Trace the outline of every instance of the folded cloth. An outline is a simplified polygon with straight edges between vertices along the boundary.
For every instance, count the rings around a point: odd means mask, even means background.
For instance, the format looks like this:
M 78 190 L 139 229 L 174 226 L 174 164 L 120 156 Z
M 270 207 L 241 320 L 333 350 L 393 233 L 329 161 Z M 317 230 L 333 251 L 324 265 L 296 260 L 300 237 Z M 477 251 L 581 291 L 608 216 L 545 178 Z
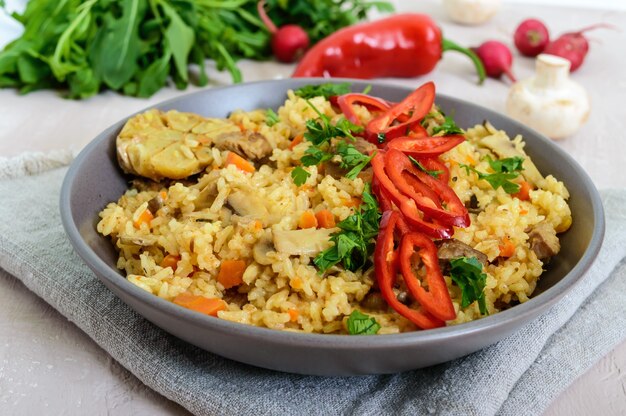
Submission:
M 60 188 L 66 169 L 60 168 L 29 176 L 0 180 L 0 219 L 0 267 L 17 277 L 31 290 L 76 324 L 113 357 L 150 387 L 197 414 L 438 414 L 499 415 L 540 414 L 563 389 L 597 360 L 626 338 L 626 307 L 622 294 L 626 292 L 626 267 L 621 262 L 626 253 L 626 190 L 609 190 L 601 192 L 607 216 L 607 229 L 603 246 L 595 263 L 570 293 L 543 315 L 495 345 L 454 361 L 424 369 L 397 374 L 354 377 L 325 377 L 294 375 L 266 370 L 231 361 L 199 349 L 166 333 L 141 317 L 124 304 L 103 285 L 73 251 L 61 225 L 58 205 Z M 56 166 L 55 161 L 28 166 Z

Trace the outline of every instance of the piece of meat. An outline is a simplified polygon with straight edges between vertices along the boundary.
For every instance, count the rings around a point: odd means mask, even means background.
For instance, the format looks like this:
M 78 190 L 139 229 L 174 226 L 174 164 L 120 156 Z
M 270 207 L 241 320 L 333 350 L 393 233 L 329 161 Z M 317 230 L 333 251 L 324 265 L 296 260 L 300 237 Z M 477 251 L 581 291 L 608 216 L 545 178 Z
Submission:
M 536 254 L 538 259 L 542 260 L 556 255 L 560 250 L 560 243 L 555 230 L 550 224 L 545 221 L 541 221 L 529 230 L 527 231 L 529 238 L 530 247 Z
M 483 211 L 479 206 L 479 204 L 477 198 L 474 194 L 472 194 L 469 201 L 465 204 L 466 209 L 467 208 L 468 212 L 477 214 Z
M 368 167 L 364 169 L 356 176 L 359 178 L 365 183 L 371 183 L 373 179 L 373 169 L 370 167 Z
M 245 131 L 247 132 L 232 132 L 226 133 L 213 137 L 213 144 L 219 149 L 232 151 L 245 158 L 255 161 L 259 161 L 270 155 L 273 151 L 272 147 L 266 138 L 260 133 Z
M 380 292 L 373 291 L 368 293 L 361 302 L 361 305 L 365 308 L 372 310 L 379 311 L 387 309 L 387 304 Z
M 360 137 L 356 137 L 356 141 L 355 142 L 347 141 L 348 143 L 353 145 L 358 151 L 366 155 L 370 155 L 371 153 L 372 152 L 378 150 L 377 146 L 370 142 Z
M 332 161 L 324 162 L 324 175 L 328 175 L 338 180 L 345 176 L 349 171 L 340 167 L 339 163 L 337 163 Z
M 484 266 L 488 266 L 488 259 L 487 255 L 456 239 L 446 239 L 444 240 L 440 240 L 435 242 L 438 248 L 438 255 L 440 267 L 444 274 L 448 273 L 450 268 L 450 260 L 461 257 L 476 257 Z

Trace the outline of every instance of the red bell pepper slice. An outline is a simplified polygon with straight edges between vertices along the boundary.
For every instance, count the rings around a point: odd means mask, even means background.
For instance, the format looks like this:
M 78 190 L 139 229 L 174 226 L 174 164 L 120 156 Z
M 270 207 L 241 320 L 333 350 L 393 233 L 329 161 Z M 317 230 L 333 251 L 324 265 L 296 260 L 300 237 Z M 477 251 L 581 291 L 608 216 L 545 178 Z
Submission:
M 386 172 L 385 159 L 384 152 L 378 151 L 371 162 L 374 174 L 378 182 L 377 184 L 384 192 L 383 194 L 395 204 L 400 210 L 409 224 L 416 229 L 434 238 L 451 238 L 454 233 L 453 226 L 446 224 L 442 224 L 437 221 L 429 221 L 424 218 L 424 214 L 417 207 L 414 200 L 400 192 L 388 176 Z
M 380 185 L 380 183 L 374 174 L 372 181 L 372 192 L 376 195 L 380 208 L 382 212 L 393 210 L 394 206 L 389 196 L 383 189 Z
M 387 148 L 394 149 L 401 151 L 406 154 L 416 157 L 436 157 L 443 153 L 448 151 L 465 141 L 464 136 L 458 135 L 452 135 L 448 136 L 423 137 L 398 137 L 388 142 L 387 143 Z
M 435 97 L 435 88 L 434 83 L 428 82 L 418 88 L 399 103 L 392 107 L 384 113 L 371 120 L 366 127 L 366 131 L 368 140 L 372 141 L 377 138 L 379 134 L 384 134 L 386 141 L 393 139 L 400 136 L 406 136 L 411 130 L 416 129 L 423 132 L 420 122 L 431 109 L 433 105 Z
M 445 321 L 454 319 L 456 315 L 450 296 L 449 292 L 439 266 L 436 247 L 431 239 L 420 233 L 415 233 L 411 232 L 403 235 L 400 247 L 400 268 L 408 289 L 411 294 L 425 310 L 435 317 Z M 426 291 L 414 272 L 413 259 L 415 254 L 418 256 L 425 267 L 425 280 L 428 287 L 428 291 Z
M 433 316 L 424 310 L 413 309 L 400 302 L 393 291 L 393 287 L 398 273 L 398 250 L 394 250 L 394 243 L 400 235 L 408 233 L 408 228 L 397 211 L 385 211 L 381 220 L 379 233 L 376 244 L 374 256 L 374 265 L 378 286 L 382 296 L 390 307 L 401 315 L 408 319 L 421 329 L 428 329 L 445 326 L 445 322 Z
M 446 183 L 434 178 L 414 165 L 406 155 L 396 149 L 389 149 L 385 154 L 385 171 L 398 192 L 412 199 L 415 203 L 416 207 L 429 217 L 443 224 L 461 227 L 467 227 L 470 223 L 470 218 L 467 209 L 452 189 Z M 417 181 L 407 180 L 407 175 L 413 176 Z M 382 179 L 380 183 L 384 186 Z
M 436 173 L 435 178 L 444 183 L 444 184 L 448 184 L 450 179 L 450 175 L 449 170 L 445 164 L 437 158 L 415 158 L 427 171 L 431 172 Z
M 358 104 L 365 106 L 370 111 L 388 111 L 392 104 L 387 101 L 380 98 L 360 93 L 351 93 L 349 94 L 345 94 L 337 97 L 337 105 L 348 120 L 354 124 L 358 125 L 362 124 L 355 112 L 353 105 Z

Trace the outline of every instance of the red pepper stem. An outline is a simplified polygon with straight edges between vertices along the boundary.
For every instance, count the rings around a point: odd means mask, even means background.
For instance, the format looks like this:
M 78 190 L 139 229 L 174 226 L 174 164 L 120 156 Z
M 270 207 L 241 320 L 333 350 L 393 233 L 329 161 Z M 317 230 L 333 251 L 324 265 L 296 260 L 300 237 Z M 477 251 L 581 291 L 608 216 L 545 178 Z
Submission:
M 445 52 L 451 50 L 456 51 L 462 53 L 470 58 L 474 64 L 476 68 L 479 78 L 479 85 L 483 83 L 485 79 L 486 75 L 485 69 L 483 64 L 479 57 L 475 53 L 469 49 L 461 46 L 449 40 L 444 38 L 442 41 L 442 51 Z

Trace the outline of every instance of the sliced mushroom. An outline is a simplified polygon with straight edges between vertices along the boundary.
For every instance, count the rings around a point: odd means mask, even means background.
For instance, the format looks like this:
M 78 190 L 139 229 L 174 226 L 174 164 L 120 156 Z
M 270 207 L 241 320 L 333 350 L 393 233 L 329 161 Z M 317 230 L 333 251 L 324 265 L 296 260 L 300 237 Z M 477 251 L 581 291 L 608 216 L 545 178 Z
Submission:
M 555 230 L 550 224 L 545 221 L 541 221 L 529 230 L 527 231 L 529 238 L 530 247 L 536 254 L 538 259 L 542 260 L 556 255 L 560 250 L 560 243 Z
M 487 255 L 456 239 L 447 239 L 443 240 L 435 241 L 438 248 L 437 254 L 439 259 L 440 268 L 444 274 L 448 273 L 450 268 L 450 261 L 453 259 L 463 257 L 476 257 L 484 266 L 488 266 L 488 259 Z
M 524 158 L 523 167 L 523 174 L 526 180 L 535 185 L 539 185 L 543 182 L 544 178 L 529 157 L 525 153 L 518 150 L 513 143 L 503 132 L 497 132 L 494 134 L 488 135 L 480 140 L 480 145 L 484 146 L 492 151 L 501 158 L 520 157 Z M 492 129 L 493 129 L 493 126 L 489 125 L 487 127 Z
M 310 229 L 292 230 L 275 230 L 273 233 L 273 240 L 276 250 L 281 253 L 291 255 L 315 255 L 324 250 L 332 246 L 332 244 L 329 239 L 331 234 L 337 231 L 339 228 L 324 229 L 320 229 L 308 228 Z
M 150 236 L 139 237 L 135 236 L 133 237 L 122 235 L 120 235 L 119 238 L 120 243 L 126 245 L 136 245 L 140 246 L 147 247 L 154 245 L 157 241 L 156 237 Z
M 272 147 L 266 138 L 260 133 L 246 131 L 246 132 L 237 131 L 233 132 L 225 133 L 213 137 L 213 142 L 216 147 L 221 150 L 227 150 L 232 151 L 244 157 L 254 161 L 259 161 L 269 156 L 272 152 Z
M 234 189 L 229 195 L 227 199 L 228 203 L 239 216 L 249 216 L 257 218 L 267 218 L 269 213 L 264 199 L 260 197 L 255 193 L 240 189 Z
M 269 265 L 272 263 L 272 259 L 268 257 L 268 253 L 276 251 L 275 249 L 272 238 L 271 236 L 264 236 L 253 246 L 253 257 L 256 262 L 262 265 Z

